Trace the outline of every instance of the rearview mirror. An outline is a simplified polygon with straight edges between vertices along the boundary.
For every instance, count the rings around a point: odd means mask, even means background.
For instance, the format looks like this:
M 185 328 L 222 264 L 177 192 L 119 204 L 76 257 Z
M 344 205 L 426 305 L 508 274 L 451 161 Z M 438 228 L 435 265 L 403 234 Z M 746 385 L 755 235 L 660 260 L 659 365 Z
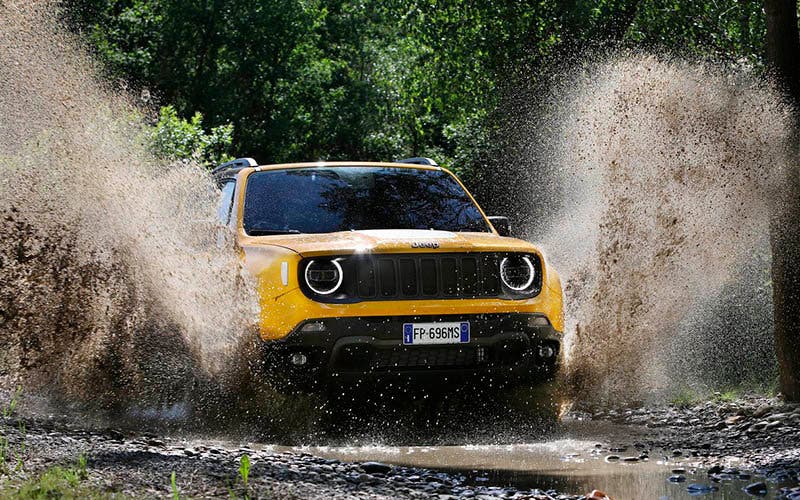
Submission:
M 501 236 L 511 236 L 509 221 L 508 217 L 502 216 L 489 216 L 488 219 L 497 232 Z

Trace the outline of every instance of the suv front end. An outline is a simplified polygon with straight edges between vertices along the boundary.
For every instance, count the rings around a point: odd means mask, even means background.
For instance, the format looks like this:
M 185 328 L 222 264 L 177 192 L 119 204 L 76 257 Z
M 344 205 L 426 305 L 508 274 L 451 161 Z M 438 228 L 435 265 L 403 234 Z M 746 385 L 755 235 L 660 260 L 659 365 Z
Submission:
M 340 381 L 459 379 L 469 375 L 508 383 L 551 380 L 558 369 L 562 355 L 563 309 L 560 279 L 538 248 L 528 242 L 499 235 L 456 176 L 434 165 L 361 162 L 281 165 L 243 168 L 236 173 L 229 220 L 249 271 L 257 279 L 261 310 L 259 323 L 265 361 L 272 376 L 310 388 Z

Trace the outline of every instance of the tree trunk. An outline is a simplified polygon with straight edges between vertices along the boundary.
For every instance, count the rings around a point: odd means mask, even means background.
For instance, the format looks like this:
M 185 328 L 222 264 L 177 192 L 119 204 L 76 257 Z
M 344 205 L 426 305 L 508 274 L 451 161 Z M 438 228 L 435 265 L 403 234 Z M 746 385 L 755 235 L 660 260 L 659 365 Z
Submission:
M 798 32 L 797 15 L 797 5 L 796 0 L 765 0 L 765 7 L 767 26 L 767 59 L 786 90 L 794 101 L 795 106 L 800 102 L 800 36 Z
M 772 276 L 776 348 L 780 371 L 780 390 L 788 401 L 800 401 L 800 176 L 797 165 L 788 165 L 782 193 L 776 197 L 771 224 Z M 795 124 L 798 124 L 798 111 L 800 107 L 800 36 L 798 32 L 796 0 L 765 0 L 765 8 L 767 23 L 767 58 L 779 82 L 795 106 Z
M 782 200 L 776 202 L 776 208 L 771 225 L 772 270 L 775 340 L 780 372 L 780 390 L 788 401 L 800 401 L 800 240 L 800 202 L 797 175 L 797 171 L 790 181 L 794 192 L 787 190 Z

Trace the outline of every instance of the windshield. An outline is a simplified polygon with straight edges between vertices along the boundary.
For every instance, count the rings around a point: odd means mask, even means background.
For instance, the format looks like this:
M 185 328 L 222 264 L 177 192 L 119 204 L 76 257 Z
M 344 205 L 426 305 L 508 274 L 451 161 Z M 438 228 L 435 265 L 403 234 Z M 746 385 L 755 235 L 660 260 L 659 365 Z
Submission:
M 324 233 L 353 230 L 384 229 L 432 229 L 457 232 L 489 232 L 488 225 L 475 204 L 456 180 L 445 171 L 410 168 L 373 167 L 314 167 L 258 172 L 251 174 L 247 179 L 244 209 L 244 229 L 250 235 L 305 233 Z

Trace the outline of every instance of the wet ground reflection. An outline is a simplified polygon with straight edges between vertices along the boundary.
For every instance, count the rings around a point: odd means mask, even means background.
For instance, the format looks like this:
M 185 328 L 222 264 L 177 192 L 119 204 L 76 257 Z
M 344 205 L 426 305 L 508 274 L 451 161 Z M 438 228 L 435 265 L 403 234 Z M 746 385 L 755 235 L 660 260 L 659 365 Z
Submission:
M 584 494 L 596 488 L 618 499 L 685 499 L 697 497 L 720 499 L 753 498 L 743 490 L 746 486 L 761 479 L 745 475 L 723 475 L 723 480 L 713 480 L 697 461 L 684 457 L 673 458 L 667 450 L 647 450 L 636 439 L 645 433 L 643 428 L 598 422 L 566 421 L 554 432 L 541 440 L 522 444 L 464 444 L 445 446 L 391 446 L 367 443 L 351 446 L 267 446 L 276 451 L 305 452 L 324 457 L 352 461 L 378 461 L 397 465 L 435 469 L 464 475 L 471 484 L 526 489 L 555 490 L 569 494 Z M 781 485 L 767 483 L 770 491 L 762 498 L 774 498 Z M 733 469 L 736 462 L 727 462 Z

